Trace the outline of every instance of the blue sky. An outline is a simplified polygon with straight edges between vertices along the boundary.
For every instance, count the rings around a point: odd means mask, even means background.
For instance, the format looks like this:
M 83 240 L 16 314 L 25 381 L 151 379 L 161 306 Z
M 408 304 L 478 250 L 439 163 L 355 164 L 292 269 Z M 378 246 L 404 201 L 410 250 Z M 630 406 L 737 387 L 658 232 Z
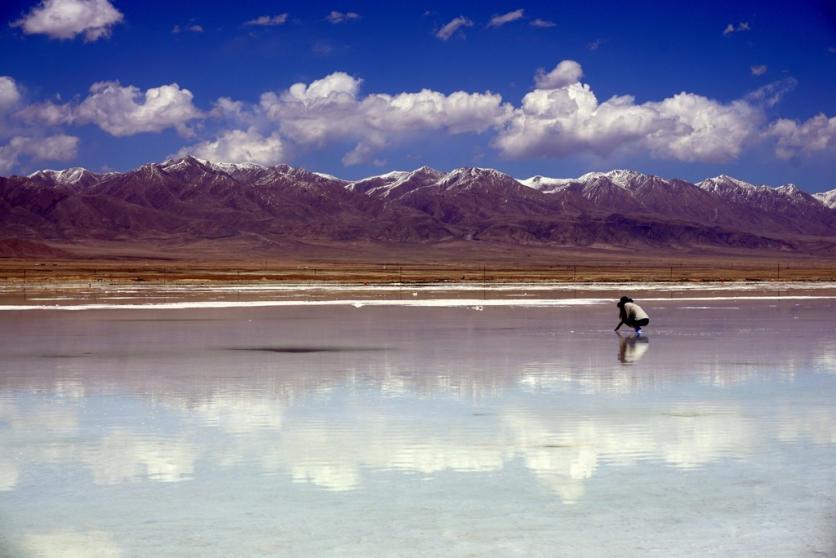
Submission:
M 0 11 L 0 143 L 0 174 L 79 165 L 96 170 L 123 170 L 185 152 L 215 159 L 291 164 L 350 178 L 427 165 L 442 169 L 473 165 L 494 167 L 514 175 L 576 176 L 584 172 L 622 167 L 693 180 L 724 173 L 761 184 L 793 182 L 812 192 L 836 187 L 836 6 L 831 2 L 640 3 L 616 2 L 562 4 L 550 2 L 217 2 L 94 0 L 9 1 Z

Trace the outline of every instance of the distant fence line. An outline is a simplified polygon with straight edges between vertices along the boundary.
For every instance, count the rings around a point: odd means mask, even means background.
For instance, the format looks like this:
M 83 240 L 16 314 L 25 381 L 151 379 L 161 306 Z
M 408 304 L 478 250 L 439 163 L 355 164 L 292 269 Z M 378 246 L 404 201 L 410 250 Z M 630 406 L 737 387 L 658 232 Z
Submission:
M 836 280 L 836 264 L 817 264 L 805 262 L 724 264 L 720 265 L 658 264 L 626 261 L 621 263 L 581 264 L 560 264 L 533 267 L 496 264 L 433 265 L 384 263 L 380 264 L 282 265 L 267 262 L 239 267 L 228 267 L 174 264 L 168 266 L 155 263 L 108 264 L 103 266 L 47 264 L 19 267 L 0 267 L 0 280 L 30 282 L 72 280 L 99 282 L 151 281 L 156 282 L 183 281 L 281 281 L 364 282 L 387 283 L 540 281 L 580 282 L 652 280 L 656 281 L 745 280 Z

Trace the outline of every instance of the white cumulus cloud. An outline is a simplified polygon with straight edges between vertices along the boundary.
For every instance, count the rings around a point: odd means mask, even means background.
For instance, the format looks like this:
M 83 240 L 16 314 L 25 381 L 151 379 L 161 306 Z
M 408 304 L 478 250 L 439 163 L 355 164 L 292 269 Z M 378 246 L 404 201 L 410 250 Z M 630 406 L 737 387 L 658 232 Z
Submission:
M 356 164 L 367 160 L 375 153 L 391 142 L 428 131 L 442 130 L 452 134 L 484 131 L 497 126 L 511 111 L 511 107 L 503 103 L 500 95 L 488 92 L 482 93 L 454 92 L 449 95 L 427 89 L 412 93 L 358 95 L 362 81 L 342 72 L 337 72 L 308 84 L 296 83 L 283 93 L 268 92 L 261 96 L 258 111 L 279 127 L 282 137 L 297 144 L 318 146 L 333 140 L 357 141 L 357 145 L 344 158 L 345 164 Z M 241 107 L 226 102 L 226 114 L 241 114 Z
M 776 145 L 775 150 L 776 156 L 782 159 L 790 159 L 799 154 L 809 155 L 813 153 L 829 150 L 836 151 L 836 117 L 828 117 L 822 113 L 802 122 L 795 120 L 782 118 L 773 122 L 767 130 L 766 135 L 776 139 Z
M 65 161 L 76 157 L 79 138 L 61 133 L 50 134 L 38 127 L 21 128 L 16 118 L 20 110 L 25 110 L 23 90 L 11 76 L 0 76 L 0 173 L 5 174 L 11 172 L 23 160 L 50 160 Z
M 643 105 L 656 111 L 658 116 L 652 133 L 644 140 L 653 156 L 691 162 L 698 161 L 724 161 L 737 158 L 748 140 L 752 139 L 763 120 L 763 112 L 741 100 L 723 103 L 692 93 L 681 93 L 657 103 L 647 103 Z
M 283 135 L 300 144 L 321 145 L 331 139 L 348 137 L 354 134 L 362 134 L 363 120 L 359 113 L 357 95 L 361 81 L 343 72 L 336 72 L 309 84 L 297 83 L 282 93 L 267 92 L 261 96 L 258 109 L 271 121 L 280 127 Z
M 40 124 L 48 126 L 55 126 L 72 123 L 75 119 L 74 108 L 70 103 L 60 104 L 56 104 L 48 101 L 46 102 L 29 104 L 14 114 L 15 117 L 28 124 Z
M 762 110 L 743 100 L 723 103 L 698 95 L 684 92 L 658 102 L 636 103 L 632 95 L 615 96 L 600 103 L 589 85 L 577 81 L 583 73 L 580 65 L 572 61 L 563 61 L 551 72 L 537 74 L 537 90 L 529 92 L 498 134 L 494 143 L 504 156 L 512 158 L 539 157 L 559 157 L 582 153 L 592 153 L 604 156 L 619 150 L 644 151 L 656 157 L 690 161 L 721 161 L 738 157 L 747 141 L 754 137 L 763 120 Z
M 116 9 L 108 0 L 44 0 L 21 19 L 12 25 L 19 27 L 27 34 L 43 34 L 56 39 L 71 39 L 83 33 L 86 41 L 95 41 L 110 35 L 112 27 L 123 20 L 123 14 Z
M 436 37 L 443 41 L 448 41 L 461 27 L 470 27 L 474 25 L 472 20 L 463 16 L 459 16 L 447 23 L 436 32 Z
M 189 122 L 204 116 L 194 105 L 192 93 L 175 83 L 147 89 L 144 93 L 135 86 L 123 86 L 116 81 L 94 83 L 90 88 L 90 94 L 81 102 L 57 104 L 48 101 L 30 104 L 16 113 L 16 117 L 25 122 L 50 126 L 93 123 L 113 136 L 126 136 L 146 132 L 158 132 L 174 126 L 182 135 L 192 135 L 188 126 Z
M 266 165 L 274 165 L 284 161 L 285 149 L 281 139 L 275 133 L 265 137 L 253 128 L 246 130 L 227 130 L 214 139 L 207 141 L 182 149 L 177 155 L 185 155 L 190 154 L 200 158 L 216 162 L 244 163 L 248 162 Z
M 350 165 L 371 161 L 378 152 L 393 145 L 430 132 L 438 131 L 446 134 L 481 133 L 498 127 L 512 113 L 512 106 L 502 102 L 501 96 L 490 92 L 476 93 L 458 91 L 447 94 L 427 89 L 396 94 L 376 93 L 360 95 L 362 80 L 343 72 L 336 72 L 309 83 L 295 83 L 284 91 L 263 93 L 257 104 L 248 104 L 228 98 L 218 99 L 210 115 L 226 122 L 228 130 L 248 130 L 265 138 L 272 138 L 284 148 L 299 146 L 307 149 L 318 148 L 336 142 L 353 142 L 354 146 L 343 158 L 344 163 Z M 202 146 L 202 156 L 210 159 L 208 149 L 221 149 L 223 142 L 216 147 L 214 141 Z
M 499 15 L 494 15 L 489 22 L 487 26 L 490 27 L 500 27 L 506 24 L 524 18 L 524 11 L 522 8 Z
M 202 116 L 201 112 L 194 106 L 192 93 L 175 83 L 147 89 L 144 93 L 136 86 L 122 86 L 116 81 L 94 83 L 90 89 L 90 95 L 74 109 L 74 119 L 79 122 L 92 122 L 107 132 L 115 136 L 125 136 L 145 132 L 158 132 L 173 126 L 183 135 L 190 135 L 189 122 Z
M 583 75 L 582 66 L 574 60 L 562 60 L 554 69 L 547 73 L 543 69 L 539 69 L 535 77 L 535 82 L 538 89 L 554 89 L 578 82 Z
M 21 92 L 15 80 L 9 76 L 0 76 L 0 114 L 4 113 L 19 104 L 22 98 Z
M 765 65 L 756 65 L 750 67 L 751 74 L 755 76 L 759 76 L 764 75 L 767 71 L 769 66 Z
M 66 161 L 76 157 L 79 140 L 78 137 L 62 134 L 57 134 L 45 137 L 25 136 L 14 136 L 4 145 L 0 144 L 0 173 L 7 173 L 17 166 L 22 158 L 28 158 L 32 160 L 43 160 Z

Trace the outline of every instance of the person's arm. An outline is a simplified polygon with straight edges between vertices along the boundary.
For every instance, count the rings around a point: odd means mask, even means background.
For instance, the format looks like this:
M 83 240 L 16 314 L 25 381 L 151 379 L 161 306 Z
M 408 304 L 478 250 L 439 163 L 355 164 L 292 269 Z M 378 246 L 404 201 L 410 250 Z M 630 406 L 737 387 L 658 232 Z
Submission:
M 616 327 L 614 331 L 616 331 L 617 332 L 624 323 L 624 322 L 623 318 Z

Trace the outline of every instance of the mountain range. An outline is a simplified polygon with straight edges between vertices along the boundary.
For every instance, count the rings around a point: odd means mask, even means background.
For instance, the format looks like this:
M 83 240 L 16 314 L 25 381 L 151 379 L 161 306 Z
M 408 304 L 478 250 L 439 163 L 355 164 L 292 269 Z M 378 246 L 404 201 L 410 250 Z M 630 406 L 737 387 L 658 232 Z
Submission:
M 38 171 L 28 176 L 0 177 L 0 239 L 16 246 L 41 246 L 73 252 L 73 246 L 97 243 L 158 246 L 203 246 L 236 240 L 229 246 L 263 249 L 324 244 L 347 247 L 359 244 L 387 246 L 483 242 L 506 246 L 597 248 L 617 250 L 650 248 L 668 251 L 761 250 L 836 256 L 836 190 L 812 195 L 791 184 L 775 187 L 755 185 L 724 175 L 694 183 L 626 170 L 587 173 L 577 178 L 533 177 L 519 180 L 496 170 L 469 167 L 443 172 L 425 166 L 412 171 L 397 171 L 353 181 L 285 165 L 269 166 L 209 162 L 189 156 L 141 166 L 128 172 L 94 173 L 82 168 Z

